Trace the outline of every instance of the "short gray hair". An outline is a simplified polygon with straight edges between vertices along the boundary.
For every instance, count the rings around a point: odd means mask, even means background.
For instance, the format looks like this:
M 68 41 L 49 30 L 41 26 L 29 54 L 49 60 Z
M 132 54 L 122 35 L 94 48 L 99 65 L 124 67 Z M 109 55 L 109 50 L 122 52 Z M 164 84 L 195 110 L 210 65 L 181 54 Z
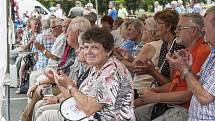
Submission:
M 204 28 L 204 22 L 203 18 L 200 14 L 196 13 L 187 13 L 179 15 L 186 18 L 189 20 L 190 25 L 198 28 L 198 32 L 200 35 L 204 35 L 203 26 Z
M 133 20 L 132 21 L 129 26 L 133 26 L 138 32 L 142 34 L 142 32 L 143 22 L 141 20 L 135 19 Z
M 61 19 L 57 18 L 53 19 L 50 20 L 50 25 L 53 24 L 55 26 L 62 26 L 62 22 L 63 22 Z
M 76 17 L 72 19 L 68 28 L 72 28 L 73 29 L 81 31 L 80 32 L 78 36 L 78 43 L 83 43 L 81 39 L 81 37 L 83 33 L 84 32 L 90 28 L 91 26 L 90 22 L 86 18 L 78 16 L 79 17 Z
M 89 21 L 89 20 L 86 19 L 86 18 L 78 16 L 79 17 L 76 17 L 72 19 L 70 24 L 69 27 L 73 27 L 72 28 L 80 30 L 82 32 L 86 31 L 87 29 L 91 27 L 91 25 Z

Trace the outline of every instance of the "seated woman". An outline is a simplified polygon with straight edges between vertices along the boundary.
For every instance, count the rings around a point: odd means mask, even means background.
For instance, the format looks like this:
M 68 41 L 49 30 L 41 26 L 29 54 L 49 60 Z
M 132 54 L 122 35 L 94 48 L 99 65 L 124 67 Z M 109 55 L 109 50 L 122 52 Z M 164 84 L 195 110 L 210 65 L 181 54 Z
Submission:
M 132 68 L 134 68 L 136 64 L 137 65 L 141 64 L 150 60 L 151 61 L 153 62 L 154 66 L 156 66 L 157 68 L 159 57 L 160 51 L 162 43 L 162 40 L 157 36 L 155 31 L 156 27 L 156 22 L 153 17 L 150 17 L 146 19 L 144 23 L 143 30 L 142 38 L 141 38 L 144 42 L 145 43 L 141 49 L 140 50 L 140 51 L 135 58 L 130 55 L 128 54 L 130 53 L 122 52 L 125 54 L 121 54 L 123 59 L 122 62 L 126 63 L 125 65 L 127 66 L 130 71 L 132 71 Z M 151 84 L 154 80 L 155 79 L 151 76 L 147 74 L 144 74 L 140 75 L 134 75 L 134 79 L 133 77 L 134 83 L 134 89 L 138 90 L 144 87 L 150 87 Z M 135 91 L 135 98 L 137 98 L 137 91 Z
M 71 68 L 70 73 L 68 78 L 75 80 L 77 80 L 76 85 L 78 88 L 82 82 L 87 76 L 89 72 L 90 68 L 90 66 L 86 64 L 86 62 L 84 56 L 84 47 L 83 43 L 80 38 L 79 41 L 79 48 L 77 52 L 77 56 L 76 60 L 72 66 L 69 68 Z M 37 102 L 34 108 L 34 111 L 32 117 L 32 121 L 36 121 L 44 111 L 49 110 L 55 110 L 59 109 L 60 105 L 60 104 L 64 99 L 63 95 L 60 93 L 59 95 L 55 96 L 47 96 L 43 97 L 43 99 Z M 53 73 L 52 74 L 48 74 L 46 75 L 50 78 L 53 77 Z M 77 78 L 77 73 L 81 73 L 79 75 Z
M 65 98 L 72 96 L 75 100 L 80 109 L 89 117 L 97 119 L 106 120 L 116 120 L 121 121 L 128 120 L 132 121 L 135 120 L 133 109 L 133 90 L 131 80 L 132 82 L 129 72 L 122 63 L 112 56 L 112 51 L 114 42 L 113 37 L 110 32 L 101 28 L 96 28 L 96 27 L 88 30 L 83 34 L 82 38 L 84 42 L 84 53 L 86 61 L 88 64 L 93 66 L 90 71 L 87 78 L 84 80 L 78 90 L 74 83 L 65 76 L 54 73 L 55 81 L 58 87 L 63 94 Z M 50 120 L 55 121 L 63 121 L 64 119 L 58 110 L 46 110 L 40 117 L 37 121 L 46 121 Z M 68 88 L 71 94 L 67 93 Z M 93 115 L 96 114 L 96 117 Z
M 134 59 L 132 63 L 132 65 L 138 65 L 139 63 L 139 61 L 144 62 L 151 61 L 155 67 L 158 67 L 158 63 L 160 51 L 162 43 L 162 40 L 157 36 L 155 31 L 156 27 L 156 23 L 153 17 L 150 17 L 145 20 L 145 24 L 143 28 L 142 40 L 143 40 L 145 44 L 143 46 L 138 54 Z M 150 87 L 152 82 L 154 81 L 154 78 L 151 76 L 147 74 L 144 74 L 140 75 L 135 75 L 133 81 L 134 79 L 134 88 L 138 90 L 139 89 L 145 87 Z
M 171 69 L 167 60 L 166 62 L 166 54 L 169 52 L 173 52 L 184 48 L 185 47 L 177 43 L 177 39 L 175 33 L 176 27 L 179 20 L 179 14 L 174 10 L 169 9 L 165 9 L 165 10 L 159 12 L 155 14 L 154 18 L 156 22 L 156 35 L 158 35 L 163 42 L 161 46 L 161 49 L 159 57 L 158 64 L 159 70 L 156 69 L 154 65 L 150 63 L 146 63 L 142 64 L 137 68 L 136 66 L 135 73 L 139 75 L 142 74 L 148 74 L 155 78 L 156 80 L 157 85 L 160 86 L 165 84 L 169 82 L 169 80 L 171 80 L 175 71 L 172 67 Z
M 67 41 L 68 49 L 65 49 L 64 54 L 66 55 L 61 58 L 60 65 L 63 61 L 66 65 L 67 64 L 72 60 L 74 60 L 75 55 L 73 51 L 78 50 L 79 46 L 78 42 L 78 38 L 80 34 L 90 28 L 90 22 L 86 19 L 82 17 L 77 17 L 72 19 L 67 30 L 67 35 L 66 33 L 67 39 Z M 28 91 L 27 96 L 31 98 L 32 99 L 28 104 L 23 112 L 21 116 L 21 120 L 23 121 L 27 120 L 31 120 L 32 115 L 34 107 L 34 106 L 38 100 L 42 99 L 41 90 L 47 85 L 52 84 L 54 83 L 54 79 L 48 78 L 50 79 L 44 79 L 39 81 L 31 87 Z M 74 73 L 72 78 L 76 78 L 75 77 L 74 75 L 78 76 L 79 72 L 75 71 L 71 71 L 77 74 L 75 74 Z M 47 73 L 43 73 L 47 75 L 49 74 Z M 44 71 L 47 72 L 49 71 Z

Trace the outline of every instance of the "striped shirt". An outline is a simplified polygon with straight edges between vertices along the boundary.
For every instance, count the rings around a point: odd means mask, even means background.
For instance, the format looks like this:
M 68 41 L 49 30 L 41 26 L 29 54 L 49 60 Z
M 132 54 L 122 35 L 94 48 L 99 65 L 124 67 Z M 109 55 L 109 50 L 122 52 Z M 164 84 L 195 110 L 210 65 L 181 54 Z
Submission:
M 189 121 L 215 121 L 215 100 L 214 100 L 210 103 L 206 105 L 202 105 L 200 104 L 195 96 L 193 96 L 191 100 L 191 103 L 189 111 Z M 208 91 L 211 95 L 215 96 L 215 48 L 213 48 L 212 47 L 211 52 L 201 69 L 200 74 L 200 80 L 202 84 L 204 89 Z

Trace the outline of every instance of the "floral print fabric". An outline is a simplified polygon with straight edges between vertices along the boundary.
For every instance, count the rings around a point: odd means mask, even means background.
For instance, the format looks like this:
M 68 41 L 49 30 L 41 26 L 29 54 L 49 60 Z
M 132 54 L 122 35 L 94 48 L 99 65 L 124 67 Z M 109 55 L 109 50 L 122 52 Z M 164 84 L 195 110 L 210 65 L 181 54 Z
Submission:
M 98 103 L 104 104 L 104 107 L 98 112 L 97 113 L 99 114 L 102 121 L 124 121 L 126 120 L 131 121 L 135 120 L 133 108 L 133 89 L 131 81 L 132 81 L 131 75 L 124 65 L 114 57 L 111 57 L 103 66 L 102 68 L 98 70 L 94 67 L 91 70 L 88 76 L 85 80 L 81 85 L 79 89 L 82 93 L 88 96 L 97 98 Z

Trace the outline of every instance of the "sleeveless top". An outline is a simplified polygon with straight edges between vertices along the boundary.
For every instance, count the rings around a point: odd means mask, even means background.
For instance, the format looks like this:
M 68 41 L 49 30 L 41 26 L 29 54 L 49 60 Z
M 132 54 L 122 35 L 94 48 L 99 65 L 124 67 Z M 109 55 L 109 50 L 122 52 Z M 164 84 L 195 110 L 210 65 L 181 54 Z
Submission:
M 150 87 L 152 81 L 153 83 L 154 79 L 151 75 L 147 74 L 142 74 L 144 75 L 135 75 L 133 79 L 134 81 L 134 88 L 137 89 L 141 89 L 143 87 Z M 157 40 L 159 41 L 154 41 L 144 44 L 146 45 L 148 44 L 154 47 L 155 50 L 155 54 L 154 55 L 151 59 L 154 65 L 157 67 L 158 65 L 159 58 L 161 46 L 163 42 L 162 40 Z

